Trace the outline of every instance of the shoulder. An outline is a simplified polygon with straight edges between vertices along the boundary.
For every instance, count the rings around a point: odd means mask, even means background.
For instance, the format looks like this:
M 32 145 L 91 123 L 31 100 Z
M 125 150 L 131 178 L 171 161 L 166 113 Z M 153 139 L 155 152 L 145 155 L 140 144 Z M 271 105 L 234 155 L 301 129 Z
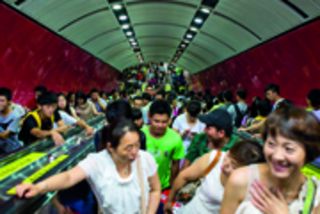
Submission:
M 244 166 L 246 167 L 241 167 L 233 171 L 229 178 L 228 177 L 228 182 L 229 186 L 231 186 L 235 188 L 239 188 L 239 190 L 242 189 L 246 189 L 249 182 L 250 171 L 250 167 L 248 166 Z M 242 179 L 239 179 L 240 178 Z
M 166 138 L 167 137 L 171 138 L 170 139 L 170 140 L 175 141 L 182 141 L 182 139 L 180 135 L 175 131 L 171 128 L 167 128 Z

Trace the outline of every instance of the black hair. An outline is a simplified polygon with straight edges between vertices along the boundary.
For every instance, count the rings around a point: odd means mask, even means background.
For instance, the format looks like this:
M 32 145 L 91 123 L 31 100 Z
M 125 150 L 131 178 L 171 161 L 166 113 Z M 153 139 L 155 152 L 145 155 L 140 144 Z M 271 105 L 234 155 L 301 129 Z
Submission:
M 265 162 L 265 158 L 263 152 L 263 146 L 258 143 L 258 142 L 251 140 L 244 140 L 237 142 L 229 151 L 231 158 L 235 160 L 238 164 L 238 165 L 243 166 L 252 164 L 257 163 Z
M 39 85 L 35 87 L 34 90 L 36 92 L 44 93 L 48 91 L 46 87 L 42 85 Z
M 269 100 L 265 99 L 263 100 L 259 100 L 256 102 L 256 106 L 257 114 L 258 114 L 265 117 L 269 115 L 272 110 L 272 105 Z
M 137 120 L 142 118 L 143 116 L 141 110 L 137 108 L 132 108 L 132 120 Z
M 37 99 L 37 103 L 40 105 L 56 104 L 57 102 L 57 95 L 55 93 L 48 91 L 46 92 L 41 94 Z
M 153 102 L 150 107 L 149 112 L 149 116 L 153 116 L 155 114 L 166 114 L 170 119 L 172 110 L 168 102 L 164 100 L 157 100 Z
M 133 99 L 133 101 L 138 100 L 143 100 L 143 97 L 141 96 L 135 96 Z
M 87 98 L 86 94 L 81 91 L 77 91 L 75 94 L 75 105 L 78 106 L 78 101 L 79 99 L 83 99 L 86 104 Z
M 226 100 L 224 101 L 232 102 L 233 100 L 233 95 L 231 91 L 229 90 L 227 90 L 223 92 L 223 98 Z
M 312 107 L 317 110 L 318 109 L 320 109 L 320 89 L 314 89 L 310 90 L 307 96 L 308 100 L 309 100 Z
M 240 99 L 245 100 L 247 96 L 247 93 L 245 89 L 238 89 L 236 92 L 237 95 Z
M 200 102 L 196 100 L 193 100 L 189 102 L 186 109 L 187 111 L 191 117 L 196 118 L 199 114 L 201 111 L 201 104 Z
M 107 120 L 109 124 L 113 125 L 117 123 L 117 121 L 123 118 L 131 120 L 132 118 L 132 108 L 130 104 L 125 100 L 117 100 L 112 102 L 107 106 L 106 111 L 106 120 Z
M 278 109 L 269 115 L 264 125 L 263 134 L 263 139 L 266 140 L 268 136 L 276 137 L 278 135 L 285 137 L 298 142 L 302 144 L 305 148 L 306 152 L 306 163 L 310 162 L 320 155 L 320 125 L 319 123 L 313 114 L 301 108 L 296 107 L 292 107 L 288 108 L 284 108 Z
M 1 87 L 0 90 L 0 96 L 2 96 L 7 97 L 5 98 L 9 101 L 11 101 L 12 97 L 12 93 L 10 89 L 9 88 Z
M 146 100 L 151 101 L 152 99 L 151 95 L 147 93 L 143 93 L 142 96 L 143 99 Z
M 91 95 L 93 93 L 99 93 L 99 91 L 95 88 L 91 89 L 91 90 L 89 94 Z
M 280 94 L 280 89 L 279 85 L 272 83 L 268 84 L 265 88 L 265 92 L 269 91 L 270 90 L 277 93 L 278 94 Z
M 106 146 L 109 142 L 113 149 L 115 149 L 119 146 L 121 138 L 127 133 L 130 132 L 134 132 L 139 133 L 138 129 L 137 129 L 135 124 L 130 120 L 124 119 L 122 119 L 112 127 L 110 126 L 104 128 L 102 132 L 103 136 L 104 143 Z
M 72 115 L 72 114 L 69 102 L 65 94 L 63 93 L 58 93 L 57 96 L 57 101 L 59 97 L 62 96 L 64 97 L 66 101 L 66 105 L 65 109 L 61 109 L 58 104 L 58 109 L 66 112 L 70 115 Z

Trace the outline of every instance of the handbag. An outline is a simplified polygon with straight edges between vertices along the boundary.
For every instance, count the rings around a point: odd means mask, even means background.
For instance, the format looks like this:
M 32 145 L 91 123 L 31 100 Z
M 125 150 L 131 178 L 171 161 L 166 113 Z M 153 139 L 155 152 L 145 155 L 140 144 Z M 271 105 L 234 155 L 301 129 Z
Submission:
M 194 181 L 190 182 L 180 189 L 177 193 L 176 197 L 176 201 L 178 201 L 184 204 L 188 203 L 193 197 L 195 194 L 197 189 L 200 185 L 201 183 L 201 179 L 205 177 L 215 166 L 219 160 L 219 159 L 221 155 L 221 151 L 219 149 L 214 159 L 209 165 L 204 172 L 202 176 L 200 176 L 200 178 Z
M 146 209 L 146 201 L 143 180 L 143 175 L 141 163 L 141 158 L 139 153 L 139 156 L 137 158 L 137 167 L 139 183 L 140 188 L 141 192 L 141 196 L 140 205 L 141 214 L 146 214 L 147 210 Z

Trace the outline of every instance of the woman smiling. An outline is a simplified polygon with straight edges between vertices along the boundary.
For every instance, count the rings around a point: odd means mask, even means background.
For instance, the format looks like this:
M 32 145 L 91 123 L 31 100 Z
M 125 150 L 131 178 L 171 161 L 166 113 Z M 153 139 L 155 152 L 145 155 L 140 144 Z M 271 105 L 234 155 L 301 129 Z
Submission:
M 320 126 L 315 117 L 302 109 L 293 107 L 288 109 L 282 109 L 271 114 L 268 118 L 265 124 L 263 135 L 265 141 L 264 152 L 266 163 L 253 165 L 236 170 L 230 177 L 227 183 L 221 210 L 222 214 L 237 213 L 235 214 L 278 213 L 284 214 L 291 213 L 311 213 L 314 208 L 319 205 L 320 193 L 319 181 L 314 178 L 306 178 L 301 172 L 301 168 L 307 163 L 315 159 L 320 153 Z

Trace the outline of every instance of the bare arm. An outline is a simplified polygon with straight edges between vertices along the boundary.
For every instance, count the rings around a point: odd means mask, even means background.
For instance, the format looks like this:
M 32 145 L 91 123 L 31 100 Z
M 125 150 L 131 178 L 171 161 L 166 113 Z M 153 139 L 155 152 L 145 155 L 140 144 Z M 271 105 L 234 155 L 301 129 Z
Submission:
M 228 179 L 227 183 L 225 187 L 224 195 L 223 200 L 221 206 L 220 214 L 234 214 L 236 211 L 241 202 L 244 200 L 247 188 L 248 182 L 248 169 L 246 168 L 241 168 L 236 170 L 235 170 Z
M 36 184 L 21 184 L 16 187 L 18 197 L 24 197 L 28 198 L 33 197 L 39 194 L 43 194 L 47 192 L 64 189 L 66 189 L 72 186 L 73 186 L 86 178 L 86 175 L 84 171 L 78 166 L 75 167 L 65 172 L 52 176 L 47 179 Z
M 85 121 L 81 120 L 78 120 L 76 123 L 77 125 L 86 130 L 87 135 L 92 135 L 94 131 L 92 127 L 88 125 Z
M 177 176 L 179 172 L 179 164 L 180 160 L 172 160 L 171 173 L 170 183 L 172 186 L 173 182 Z
M 265 120 L 262 120 L 258 122 L 254 124 L 253 124 L 250 126 L 246 128 L 239 128 L 238 130 L 240 131 L 253 132 L 258 130 L 262 128 L 264 124 Z
M 103 113 L 99 113 L 96 108 L 94 104 L 92 103 L 90 103 L 93 113 L 95 116 L 102 114 Z
M 63 121 L 62 119 L 58 121 L 57 124 L 58 127 L 55 129 L 54 130 L 60 133 L 64 133 L 71 127 L 67 125 L 63 122 Z
M 0 139 L 5 139 L 9 138 L 11 132 L 8 130 L 4 130 L 6 131 L 0 132 Z
M 156 213 L 157 210 L 159 205 L 161 194 L 161 187 L 158 175 L 156 172 L 153 176 L 148 178 L 149 184 L 150 186 L 149 199 L 147 211 L 147 214 L 152 214 Z
M 169 195 L 167 203 L 170 208 L 173 201 L 177 192 L 178 191 L 189 182 L 192 181 L 199 179 L 203 174 L 207 168 L 210 154 L 209 152 L 201 157 L 195 162 L 190 166 L 180 172 L 176 179 L 175 179 Z

